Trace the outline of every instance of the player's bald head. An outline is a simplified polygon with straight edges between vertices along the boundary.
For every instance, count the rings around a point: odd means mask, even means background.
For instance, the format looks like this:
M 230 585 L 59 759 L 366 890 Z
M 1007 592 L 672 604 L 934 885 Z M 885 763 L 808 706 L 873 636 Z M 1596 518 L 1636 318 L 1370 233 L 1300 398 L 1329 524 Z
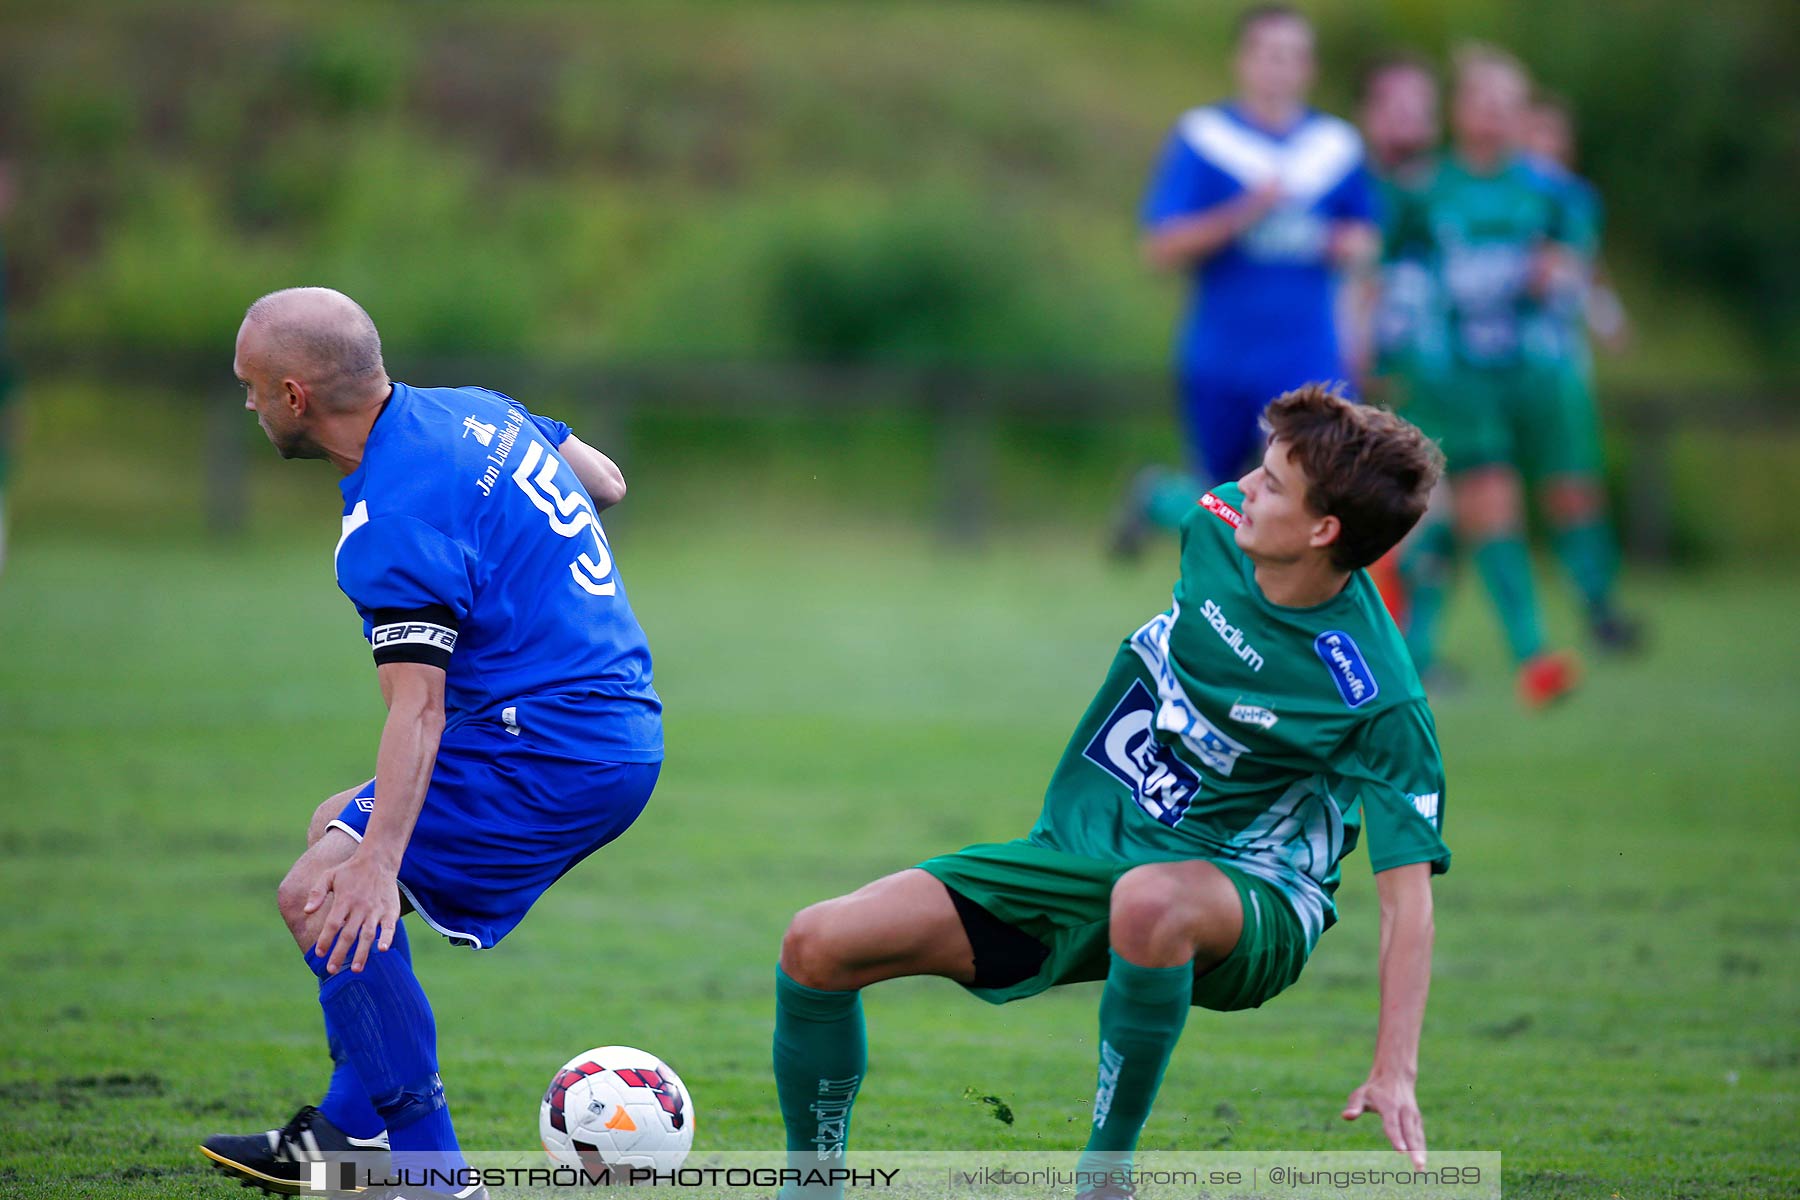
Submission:
M 304 382 L 317 401 L 328 410 L 348 410 L 383 394 L 388 382 L 383 362 L 378 331 L 366 311 L 343 293 L 324 287 L 297 287 L 272 292 L 258 299 L 247 310 L 239 335 L 239 351 L 247 367 L 267 378 L 291 378 Z

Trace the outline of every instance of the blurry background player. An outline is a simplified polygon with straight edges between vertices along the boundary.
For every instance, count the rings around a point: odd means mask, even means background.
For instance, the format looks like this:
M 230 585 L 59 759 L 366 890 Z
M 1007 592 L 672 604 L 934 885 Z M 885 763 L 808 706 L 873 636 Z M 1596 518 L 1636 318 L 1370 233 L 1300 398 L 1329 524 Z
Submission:
M 1541 706 L 1569 692 L 1577 681 L 1574 657 L 1547 649 L 1526 537 L 1521 463 L 1532 471 L 1561 457 L 1560 432 L 1547 415 L 1542 378 L 1525 352 L 1526 329 L 1580 267 L 1574 248 L 1585 236 L 1564 191 L 1552 187 L 1514 152 L 1528 94 L 1527 75 L 1512 57 L 1485 47 L 1469 47 L 1457 56 L 1452 116 L 1453 148 L 1416 188 L 1400 191 L 1393 226 L 1394 255 L 1417 255 L 1432 265 L 1444 304 L 1446 341 L 1440 362 L 1421 362 L 1415 383 L 1427 397 L 1416 413 L 1421 425 L 1441 441 L 1447 460 L 1457 539 L 1466 547 L 1496 608 L 1517 668 L 1519 697 L 1530 707 Z M 1409 638 L 1416 655 L 1429 663 L 1443 583 L 1421 572 L 1411 590 Z
M 1530 105 L 1521 132 L 1520 149 L 1540 171 L 1553 180 L 1561 179 L 1570 186 L 1576 203 L 1587 208 L 1595 246 L 1585 293 L 1585 314 L 1588 330 L 1610 353 L 1625 351 L 1630 341 L 1630 321 L 1622 303 L 1610 281 L 1598 250 L 1603 221 L 1603 201 L 1593 184 L 1576 173 L 1576 142 L 1572 114 L 1565 100 L 1540 90 Z
M 1521 126 L 1520 147 L 1534 169 L 1565 197 L 1578 238 L 1571 243 L 1580 256 L 1578 268 L 1564 277 L 1526 329 L 1526 354 L 1542 375 L 1542 396 L 1548 432 L 1543 444 L 1547 459 L 1533 464 L 1541 507 L 1552 528 L 1556 551 L 1585 606 L 1591 634 L 1603 649 L 1632 650 L 1642 640 L 1638 624 L 1617 611 L 1614 595 L 1617 558 L 1616 541 L 1608 523 L 1603 477 L 1603 446 L 1595 397 L 1589 329 L 1610 349 L 1622 350 L 1627 333 L 1624 309 L 1604 279 L 1600 257 L 1602 201 L 1593 185 L 1575 173 L 1573 126 L 1565 104 L 1541 93 L 1532 103 Z
M 1234 65 L 1239 91 L 1233 101 L 1193 109 L 1182 116 L 1167 141 L 1143 205 L 1144 252 L 1152 266 L 1187 273 L 1194 292 L 1176 335 L 1175 372 L 1191 476 L 1155 467 L 1139 473 L 1113 532 L 1114 552 L 1135 555 L 1153 526 L 1174 530 L 1207 485 L 1236 478 L 1253 464 L 1262 446 L 1258 418 L 1270 400 L 1306 381 L 1347 377 L 1336 326 L 1336 270 L 1372 261 L 1379 247 L 1360 138 L 1350 124 L 1305 105 L 1315 70 L 1312 28 L 1303 15 L 1286 5 L 1258 5 L 1240 17 Z
M 283 458 L 327 458 L 342 476 L 343 526 L 333 560 L 338 584 L 362 617 L 387 710 L 372 780 L 326 800 L 312 817 L 305 850 L 277 891 L 279 909 L 316 979 L 334 1070 L 326 1097 L 276 1130 L 208 1138 L 202 1153 L 244 1185 L 294 1193 L 321 1152 L 395 1153 L 398 1166 L 461 1170 L 464 1165 L 438 1073 L 435 1019 L 412 967 L 401 903 L 450 941 L 484 950 L 506 937 L 549 885 L 632 824 L 649 799 L 662 763 L 661 705 L 652 687 L 650 656 L 597 519 L 597 510 L 623 497 L 625 483 L 612 463 L 557 422 L 532 415 L 506 397 L 480 388 L 414 388 L 387 378 L 376 328 L 358 304 L 327 288 L 277 291 L 252 305 L 239 332 L 234 368 L 262 428 Z M 457 1197 L 486 1195 L 477 1180 L 452 1190 Z M 405 1200 L 442 1195 L 405 1189 Z
M 1364 391 L 1372 401 L 1400 410 L 1416 422 L 1430 395 L 1417 386 L 1421 363 L 1442 360 L 1443 332 L 1440 303 L 1430 264 L 1413 248 L 1399 249 L 1392 234 L 1403 191 L 1419 188 L 1435 166 L 1440 134 L 1438 82 L 1433 67 L 1422 57 L 1401 53 L 1377 61 L 1363 75 L 1359 116 L 1384 236 L 1384 251 L 1377 269 L 1364 277 L 1355 313 Z M 1440 605 L 1453 562 L 1454 538 L 1449 522 L 1447 489 L 1437 490 L 1431 509 L 1402 545 L 1369 569 L 1398 621 L 1406 629 L 1416 604 Z M 1425 676 L 1433 665 L 1415 649 L 1415 666 Z M 1428 610 L 1421 624 L 1436 627 L 1437 612 Z M 1417 590 L 1413 579 L 1423 575 L 1428 586 Z

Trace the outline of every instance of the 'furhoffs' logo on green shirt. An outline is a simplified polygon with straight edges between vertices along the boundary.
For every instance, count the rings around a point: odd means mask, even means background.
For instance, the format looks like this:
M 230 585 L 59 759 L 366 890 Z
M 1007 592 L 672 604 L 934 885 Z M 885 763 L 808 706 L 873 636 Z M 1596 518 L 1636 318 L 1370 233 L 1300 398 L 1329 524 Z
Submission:
M 1339 631 L 1327 631 L 1318 635 L 1314 643 L 1315 651 L 1331 670 L 1333 679 L 1346 705 L 1354 709 L 1379 695 L 1379 686 L 1359 648 L 1349 634 Z

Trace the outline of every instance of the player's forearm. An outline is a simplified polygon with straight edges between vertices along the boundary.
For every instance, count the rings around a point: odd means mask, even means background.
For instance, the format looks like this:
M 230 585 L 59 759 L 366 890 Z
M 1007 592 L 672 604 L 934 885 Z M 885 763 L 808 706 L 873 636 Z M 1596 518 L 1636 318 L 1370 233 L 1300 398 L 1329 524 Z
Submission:
M 1422 884 L 1390 890 L 1395 894 L 1383 896 L 1379 976 L 1381 997 L 1374 1060 L 1375 1073 L 1396 1075 L 1408 1079 L 1417 1078 L 1418 1052 L 1429 988 L 1434 930 L 1429 877 Z
M 377 754 L 374 804 L 362 843 L 361 852 L 372 855 L 396 873 L 425 798 L 445 722 L 443 706 L 427 697 L 397 696 L 390 708 Z
M 1334 221 L 1330 231 L 1328 251 L 1332 263 L 1343 271 L 1362 271 L 1374 266 L 1380 255 L 1381 239 L 1379 231 L 1369 221 Z
M 1144 257 L 1152 267 L 1163 270 L 1174 270 L 1195 264 L 1216 254 L 1249 229 L 1266 212 L 1266 207 L 1255 194 L 1246 194 L 1193 216 L 1172 219 L 1155 227 L 1142 241 Z
M 1364 391 L 1370 390 L 1368 376 L 1374 357 L 1374 323 L 1380 297 L 1380 280 L 1373 271 L 1363 271 L 1354 276 L 1340 294 L 1340 322 L 1345 359 Z
M 587 491 L 597 510 L 605 509 L 620 502 L 626 494 L 626 485 L 620 470 L 610 458 L 571 434 L 558 449 Z

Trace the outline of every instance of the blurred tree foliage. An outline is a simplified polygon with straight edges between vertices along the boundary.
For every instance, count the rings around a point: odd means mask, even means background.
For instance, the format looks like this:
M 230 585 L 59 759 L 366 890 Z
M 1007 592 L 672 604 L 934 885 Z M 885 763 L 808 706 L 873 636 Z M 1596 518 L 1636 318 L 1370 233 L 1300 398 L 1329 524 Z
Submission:
M 41 341 L 219 348 L 250 297 L 293 282 L 332 283 L 363 298 L 392 341 L 416 352 L 541 352 L 642 357 L 772 355 L 835 359 L 1147 364 L 1161 361 L 1179 288 L 1148 276 L 1135 258 L 1133 217 L 1144 174 L 1174 114 L 1221 92 L 1232 8 L 1175 0 L 866 4 L 622 0 L 607 4 L 140 5 L 77 3 L 0 11 L 0 143 L 17 168 L 21 201 L 5 233 L 20 331 Z M 1800 323 L 1800 227 L 1793 219 L 1797 112 L 1793 12 L 1776 3 L 1625 0 L 1606 4 L 1318 0 L 1328 107 L 1345 108 L 1357 65 L 1394 43 L 1440 52 L 1462 36 L 1487 36 L 1517 49 L 1578 110 L 1586 168 L 1610 197 L 1615 261 L 1650 289 L 1710 296 L 1758 334 L 1762 369 L 1791 369 Z

